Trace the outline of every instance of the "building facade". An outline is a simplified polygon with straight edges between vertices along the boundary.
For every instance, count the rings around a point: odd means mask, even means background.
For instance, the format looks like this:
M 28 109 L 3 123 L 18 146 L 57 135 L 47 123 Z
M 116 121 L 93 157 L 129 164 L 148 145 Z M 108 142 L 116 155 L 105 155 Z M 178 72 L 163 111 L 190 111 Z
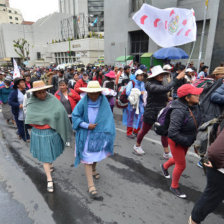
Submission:
M 34 65 L 41 65 L 45 66 L 51 63 L 63 64 L 64 63 L 73 63 L 76 61 L 80 61 L 85 64 L 94 63 L 99 57 L 103 55 L 104 51 L 104 40 L 97 38 L 85 38 L 74 40 L 62 40 L 61 25 L 61 21 L 65 19 L 70 17 L 70 15 L 61 13 L 54 13 L 50 15 L 42 18 L 37 21 L 37 22 L 30 25 L 26 25 L 22 24 L 18 25 L 14 24 L 0 24 L 0 61 L 6 58 L 12 59 L 13 58 L 18 58 L 13 46 L 13 41 L 23 38 L 23 39 L 27 40 L 30 45 L 30 55 L 29 66 Z
M 104 0 L 58 0 L 59 7 L 59 11 L 62 13 L 68 14 L 75 17 L 77 20 L 77 24 L 79 29 L 82 34 L 90 31 L 95 32 L 104 32 Z
M 0 0 L 0 24 L 4 23 L 11 24 L 21 24 L 23 22 L 23 18 L 21 13 L 18 9 L 10 8 L 9 5 L 9 1 L 7 0 Z
M 126 54 L 135 56 L 135 60 L 139 61 L 141 55 L 148 52 L 151 53 L 155 52 L 159 48 L 135 23 L 132 18 L 135 12 L 139 10 L 144 2 L 146 3 L 159 8 L 166 8 L 173 7 L 194 9 L 197 22 L 197 39 L 192 57 L 192 59 L 196 64 L 198 61 L 199 49 L 204 15 L 205 1 L 203 0 L 168 0 L 164 1 L 152 0 L 106 0 L 104 5 L 105 13 L 104 21 L 105 25 L 105 45 L 104 47 L 105 63 L 110 64 L 114 64 L 116 57 L 123 56 Z M 207 65 L 211 64 L 214 51 L 214 47 L 215 37 L 217 36 L 217 32 L 223 32 L 216 29 L 217 21 L 222 21 L 220 13 L 222 13 L 221 8 L 224 1 L 216 0 L 210 0 L 206 20 L 206 24 L 202 55 L 202 59 Z M 193 43 L 190 43 L 185 45 L 179 46 L 185 50 L 189 55 L 192 49 Z M 114 16 L 114 11 L 118 16 Z M 212 67 L 216 66 L 213 62 Z

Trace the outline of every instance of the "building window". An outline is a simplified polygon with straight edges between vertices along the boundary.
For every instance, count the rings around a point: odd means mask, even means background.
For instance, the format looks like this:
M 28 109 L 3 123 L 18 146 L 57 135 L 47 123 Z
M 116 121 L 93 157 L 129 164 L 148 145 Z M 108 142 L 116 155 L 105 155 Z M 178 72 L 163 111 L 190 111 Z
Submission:
M 13 12 L 16 14 L 17 14 L 17 11 Z
M 139 10 L 144 3 L 152 5 L 152 1 L 150 0 L 132 0 L 131 3 L 131 12 L 135 12 Z
M 138 61 L 139 61 L 141 55 L 144 53 L 148 52 L 149 39 L 148 35 L 143 31 L 141 31 L 143 30 L 137 31 L 131 32 L 129 33 L 131 42 L 131 54 L 135 56 L 135 60 Z
M 6 11 L 6 9 L 3 9 L 3 11 Z
M 41 53 L 39 52 L 37 52 L 37 58 L 38 60 L 41 59 Z
M 12 19 L 12 16 L 9 16 L 9 19 Z
M 12 13 L 12 11 L 10 10 L 7 12 Z
M 10 22 L 10 24 L 13 24 L 13 22 Z
M 18 21 L 18 17 L 14 17 L 16 18 L 14 19 Z

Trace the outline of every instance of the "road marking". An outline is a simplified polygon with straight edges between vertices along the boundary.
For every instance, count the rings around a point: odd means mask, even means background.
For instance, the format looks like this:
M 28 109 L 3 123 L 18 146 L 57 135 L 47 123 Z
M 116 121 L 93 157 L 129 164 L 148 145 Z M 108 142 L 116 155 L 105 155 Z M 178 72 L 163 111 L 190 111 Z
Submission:
M 150 142 L 155 143 L 162 146 L 161 142 L 157 140 L 152 139 L 147 137 L 144 137 L 144 139 Z M 200 157 L 195 153 L 188 151 L 188 153 L 187 154 L 193 157 L 200 159 Z M 122 133 L 126 133 L 126 131 L 118 128 L 116 128 L 116 130 L 122 132 Z

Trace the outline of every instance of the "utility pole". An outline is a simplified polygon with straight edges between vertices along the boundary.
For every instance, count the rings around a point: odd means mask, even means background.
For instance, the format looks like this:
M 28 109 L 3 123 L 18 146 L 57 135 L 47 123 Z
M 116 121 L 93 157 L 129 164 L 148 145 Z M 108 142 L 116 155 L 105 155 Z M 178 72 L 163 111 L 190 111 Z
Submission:
M 206 20 L 208 5 L 208 0 L 205 0 L 204 16 L 203 25 L 201 37 L 199 52 L 198 60 L 197 73 L 199 73 L 201 60 L 202 56 L 203 44 L 205 32 Z

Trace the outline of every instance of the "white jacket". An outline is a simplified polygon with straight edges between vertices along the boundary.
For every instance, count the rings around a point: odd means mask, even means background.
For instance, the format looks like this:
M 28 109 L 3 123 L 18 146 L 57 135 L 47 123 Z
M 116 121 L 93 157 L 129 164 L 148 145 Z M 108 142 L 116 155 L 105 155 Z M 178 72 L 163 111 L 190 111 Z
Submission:
M 141 91 L 139 89 L 135 88 L 134 87 L 131 91 L 130 95 L 129 95 L 128 99 L 130 103 L 133 107 L 134 108 L 136 109 L 136 114 L 139 114 L 139 104 L 141 93 Z

